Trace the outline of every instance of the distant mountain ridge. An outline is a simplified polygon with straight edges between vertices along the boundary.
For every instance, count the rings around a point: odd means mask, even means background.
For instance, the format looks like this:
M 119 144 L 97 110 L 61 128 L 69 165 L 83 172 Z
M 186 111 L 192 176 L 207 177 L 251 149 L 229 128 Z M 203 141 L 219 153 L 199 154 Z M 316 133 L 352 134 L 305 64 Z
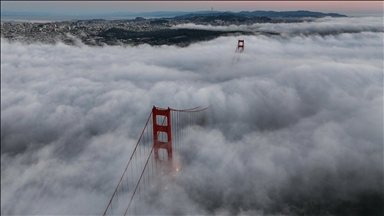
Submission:
M 347 17 L 346 15 L 335 13 L 329 13 L 315 12 L 303 10 L 298 10 L 300 11 L 284 11 L 280 12 L 270 11 L 260 11 L 248 12 L 246 11 L 238 13 L 246 15 L 250 14 L 258 16 L 266 16 L 271 18 L 276 17 L 324 17 L 328 16 L 333 17 Z
M 25 12 L 20 12 L 2 11 L 0 16 L 37 16 L 41 15 L 48 16 L 64 16 L 73 17 L 80 16 L 85 17 L 92 18 L 125 17 L 159 17 L 166 18 L 164 17 L 175 18 L 186 18 L 196 16 L 202 16 L 223 15 L 229 14 L 237 16 L 255 16 L 273 18 L 295 18 L 310 17 L 319 18 L 328 16 L 333 17 L 347 17 L 346 15 L 335 13 L 329 13 L 315 12 L 303 10 L 293 11 L 266 11 L 258 10 L 256 11 L 244 11 L 238 12 L 224 11 L 199 11 L 193 12 L 171 11 L 140 12 L 139 13 L 131 12 L 118 12 L 99 14 L 85 14 L 79 15 L 61 14 Z
M 272 11 L 265 11 L 257 10 L 259 11 L 248 12 L 250 11 L 232 12 L 228 11 L 224 12 L 209 12 L 205 11 L 201 13 L 197 12 L 179 16 L 174 18 L 179 18 L 183 17 L 184 18 L 196 16 L 214 16 L 226 14 L 226 15 L 245 16 L 256 16 L 260 17 L 277 18 L 295 18 L 310 17 L 319 18 L 328 16 L 333 17 L 347 17 L 346 15 L 335 13 L 329 13 L 315 12 L 302 10 L 296 11 L 284 11 L 280 12 Z
M 263 17 L 261 16 L 272 18 L 286 18 L 315 17 L 317 18 L 329 16 L 332 17 L 348 17 L 342 14 L 336 13 L 329 13 L 315 12 L 303 10 L 293 11 L 283 11 L 279 12 L 275 11 L 266 11 L 258 10 L 256 11 L 244 11 L 238 12 L 224 11 L 226 12 L 220 11 L 207 11 L 185 12 L 178 11 L 176 12 L 160 11 L 154 12 L 132 13 L 128 13 L 122 12 L 105 14 L 103 15 L 109 16 L 107 15 L 114 16 L 129 16 L 152 17 L 168 17 L 177 18 L 184 17 L 186 18 L 196 16 L 204 16 L 204 15 L 208 16 L 215 15 L 230 14 L 240 16 L 256 16 Z

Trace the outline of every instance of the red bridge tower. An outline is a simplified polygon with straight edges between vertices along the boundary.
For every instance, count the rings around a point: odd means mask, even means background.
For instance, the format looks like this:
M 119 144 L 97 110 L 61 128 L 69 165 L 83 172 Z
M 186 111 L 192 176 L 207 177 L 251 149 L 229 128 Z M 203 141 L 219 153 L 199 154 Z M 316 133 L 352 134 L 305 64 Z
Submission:
M 238 42 L 238 46 L 237 49 L 239 52 L 243 52 L 244 50 L 244 40 L 240 40 L 239 38 Z
M 152 110 L 153 124 L 154 151 L 154 157 L 157 163 L 158 162 L 167 162 L 170 169 L 172 166 L 172 141 L 171 118 L 171 110 L 170 108 L 166 109 L 161 109 L 154 106 Z M 163 158 L 160 159 L 159 154 L 159 150 L 161 149 L 165 149 L 167 153 L 167 159 Z M 159 118 L 157 117 L 160 116 Z

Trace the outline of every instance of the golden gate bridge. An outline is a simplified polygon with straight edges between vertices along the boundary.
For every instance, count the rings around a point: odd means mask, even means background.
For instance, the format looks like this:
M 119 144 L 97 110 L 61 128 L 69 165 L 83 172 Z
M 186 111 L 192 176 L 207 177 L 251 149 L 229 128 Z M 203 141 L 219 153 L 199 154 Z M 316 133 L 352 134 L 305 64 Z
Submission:
M 120 215 L 145 214 L 150 214 L 142 207 L 149 203 L 153 202 L 153 196 L 162 192 L 162 190 L 168 190 L 167 183 L 175 181 L 176 173 L 180 171 L 182 160 L 180 156 L 180 150 L 184 142 L 187 127 L 194 125 L 204 126 L 206 123 L 206 112 L 207 108 L 196 107 L 191 109 L 179 110 L 171 108 L 163 109 L 154 106 L 147 120 L 132 154 L 116 187 L 106 208 L 103 215 L 109 215 L 116 214 Z M 239 40 L 234 54 L 244 52 L 244 40 Z M 232 62 L 233 63 L 235 57 L 234 55 Z M 238 55 L 238 62 L 240 57 Z
M 180 150 L 183 144 L 187 128 L 194 125 L 204 126 L 206 123 L 206 112 L 207 108 L 196 107 L 191 109 L 180 110 L 169 108 L 165 109 L 154 106 L 146 122 L 136 145 L 130 158 L 106 208 L 103 215 L 117 215 L 150 214 L 146 210 L 145 206 L 153 201 L 155 195 L 163 192 L 168 189 L 167 183 L 175 181 L 176 174 L 181 171 L 182 159 L 180 156 Z

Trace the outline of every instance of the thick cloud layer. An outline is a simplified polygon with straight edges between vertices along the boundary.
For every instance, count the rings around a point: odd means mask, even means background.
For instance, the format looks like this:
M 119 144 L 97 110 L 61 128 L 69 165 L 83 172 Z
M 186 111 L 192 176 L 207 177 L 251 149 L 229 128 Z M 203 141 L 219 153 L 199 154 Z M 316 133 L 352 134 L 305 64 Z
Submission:
M 244 214 L 381 215 L 383 211 L 383 44 L 382 19 L 371 19 L 370 23 L 360 22 L 361 32 L 322 36 L 317 34 L 282 37 L 242 36 L 245 41 L 245 52 L 233 54 L 239 37 L 222 37 L 212 41 L 194 44 L 186 48 L 171 46 L 152 47 L 145 45 L 134 47 L 88 47 L 78 42 L 78 46 L 10 43 L 2 39 L 1 45 L 1 213 L 8 215 L 91 215 L 102 214 L 124 168 L 153 105 L 161 107 L 186 108 L 211 105 L 208 123 L 205 128 L 191 127 L 180 152 L 183 164 L 178 181 L 152 205 L 144 206 L 147 214 L 200 214 L 223 215 Z M 293 31 L 300 32 L 312 31 L 321 25 L 323 30 L 351 28 L 349 19 L 326 19 L 301 25 Z M 280 28 L 280 24 L 260 26 L 270 32 Z M 353 18 L 353 24 L 361 19 Z
M 383 17 L 359 17 L 337 18 L 326 17 L 317 19 L 309 18 L 303 19 L 302 22 L 292 23 L 258 23 L 251 25 L 246 25 L 214 26 L 208 25 L 182 24 L 174 26 L 173 28 L 204 29 L 208 30 L 229 31 L 243 31 L 267 33 L 272 33 L 284 35 L 304 35 L 317 34 L 322 35 L 346 33 L 356 33 L 366 31 L 379 32 L 383 32 L 384 28 L 381 24 L 383 21 Z

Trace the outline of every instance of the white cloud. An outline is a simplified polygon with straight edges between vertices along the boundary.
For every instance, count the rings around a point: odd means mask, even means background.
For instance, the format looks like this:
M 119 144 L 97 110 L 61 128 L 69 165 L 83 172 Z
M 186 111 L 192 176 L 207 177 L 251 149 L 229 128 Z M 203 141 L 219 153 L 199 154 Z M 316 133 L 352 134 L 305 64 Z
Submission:
M 346 33 L 354 33 L 371 31 L 374 32 L 383 32 L 384 28 L 382 24 L 383 20 L 383 17 L 356 17 L 338 18 L 324 17 L 326 18 L 311 19 L 307 19 L 300 22 L 293 22 L 279 23 L 257 23 L 250 25 L 238 25 L 222 26 L 202 25 L 198 25 L 190 23 L 177 25 L 171 28 L 176 29 L 201 29 L 206 30 L 229 31 L 244 31 L 266 33 L 276 33 L 284 36 L 295 35 L 305 35 L 318 34 L 322 35 Z
M 378 214 L 383 207 L 379 205 L 383 198 L 383 53 L 383 35 L 376 21 L 369 22 L 364 18 L 331 19 L 325 18 L 317 22 L 289 25 L 259 25 L 258 29 L 283 32 L 290 28 L 293 32 L 317 31 L 323 32 L 336 29 L 348 31 L 359 28 L 358 32 L 323 36 L 314 35 L 281 37 L 245 36 L 245 53 L 233 55 L 238 38 L 233 36 L 223 37 L 210 41 L 193 44 L 186 48 L 170 46 L 153 47 L 146 45 L 135 47 L 106 46 L 102 47 L 77 46 L 10 43 L 2 38 L 1 79 L 1 160 L 2 214 L 27 214 L 31 215 L 54 214 L 71 215 L 102 214 L 130 155 L 153 105 L 180 109 L 211 105 L 209 124 L 204 128 L 191 128 L 180 152 L 185 163 L 177 184 L 153 205 L 145 207 L 146 214 L 257 214 L 352 214 L 358 211 L 354 204 L 367 213 Z

